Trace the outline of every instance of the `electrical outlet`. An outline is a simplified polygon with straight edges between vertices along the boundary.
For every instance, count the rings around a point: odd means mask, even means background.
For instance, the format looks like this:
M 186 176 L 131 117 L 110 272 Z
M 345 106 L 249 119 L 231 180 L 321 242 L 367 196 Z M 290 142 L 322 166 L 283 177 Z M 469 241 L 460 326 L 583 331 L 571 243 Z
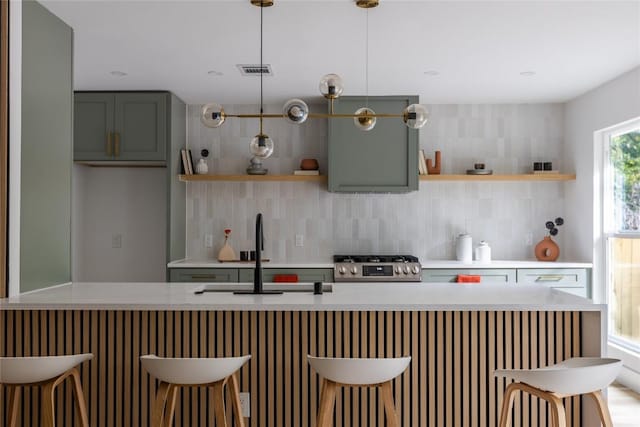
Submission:
M 206 234 L 205 237 L 205 247 L 208 248 L 212 248 L 213 246 L 213 235 L 211 234 Z
M 303 247 L 304 245 L 304 235 L 300 234 L 296 234 L 295 237 L 295 246 L 298 247 Z
M 531 246 L 533 241 L 532 233 L 527 233 L 525 236 L 525 244 L 529 246 Z
M 241 412 L 243 417 L 250 417 L 250 393 L 248 392 L 241 392 L 239 393 L 239 397 L 241 408 Z
M 112 235 L 112 248 L 121 248 L 122 246 L 122 235 L 118 233 Z

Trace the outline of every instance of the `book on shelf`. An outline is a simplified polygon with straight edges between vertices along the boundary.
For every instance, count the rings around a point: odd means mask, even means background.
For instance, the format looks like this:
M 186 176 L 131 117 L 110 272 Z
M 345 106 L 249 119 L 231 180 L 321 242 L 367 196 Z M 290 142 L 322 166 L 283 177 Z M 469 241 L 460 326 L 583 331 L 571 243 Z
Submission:
M 531 173 L 536 174 L 559 174 L 559 171 L 557 170 L 535 170 Z
M 195 171 L 194 165 L 193 167 L 194 163 L 192 157 L 191 150 L 189 149 L 187 149 L 187 157 L 189 169 L 189 174 L 192 175 L 194 174 L 194 169 Z
M 428 173 L 426 165 L 426 157 L 424 151 L 425 150 L 420 149 L 418 153 L 419 161 L 419 174 L 422 175 L 427 175 Z
M 192 173 L 189 168 L 189 164 L 187 154 L 187 150 L 185 149 L 181 149 L 181 154 L 182 166 L 181 170 L 183 175 L 191 175 Z
M 294 170 L 293 174 L 296 175 L 311 176 L 315 176 L 320 175 L 319 170 Z

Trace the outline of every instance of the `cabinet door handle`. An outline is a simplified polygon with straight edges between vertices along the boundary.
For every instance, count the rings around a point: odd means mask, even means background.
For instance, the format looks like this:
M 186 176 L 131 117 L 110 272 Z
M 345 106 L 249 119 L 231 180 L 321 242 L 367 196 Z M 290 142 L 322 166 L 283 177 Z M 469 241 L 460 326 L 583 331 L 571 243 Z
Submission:
M 120 136 L 118 132 L 117 133 L 116 131 L 115 136 L 114 153 L 115 157 L 119 157 L 120 153 Z
M 112 132 L 108 132 L 107 138 L 106 151 L 107 156 L 109 156 L 109 158 L 112 154 Z
M 217 276 L 214 274 L 193 274 L 189 276 L 192 278 L 190 279 L 216 279 Z
M 560 275 L 541 275 L 537 277 L 535 281 L 538 282 L 558 282 L 562 280 L 564 276 Z

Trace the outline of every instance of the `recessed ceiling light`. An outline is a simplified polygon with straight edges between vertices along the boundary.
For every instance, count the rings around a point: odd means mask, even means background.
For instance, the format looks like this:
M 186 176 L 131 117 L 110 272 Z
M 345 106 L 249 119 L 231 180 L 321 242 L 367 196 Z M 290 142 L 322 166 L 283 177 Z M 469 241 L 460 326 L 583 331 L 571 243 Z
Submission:
M 214 70 L 210 70 L 206 73 L 213 76 L 222 76 L 223 74 L 224 73 Z
M 127 75 L 127 73 L 122 71 L 114 70 L 115 71 L 111 71 L 110 74 L 117 77 L 122 77 Z
M 440 73 L 438 71 L 434 70 L 426 70 L 428 71 L 424 71 L 424 75 L 431 76 L 438 76 Z
M 519 73 L 521 74 L 519 75 L 527 77 L 535 76 L 536 74 L 536 72 L 534 71 L 523 71 Z

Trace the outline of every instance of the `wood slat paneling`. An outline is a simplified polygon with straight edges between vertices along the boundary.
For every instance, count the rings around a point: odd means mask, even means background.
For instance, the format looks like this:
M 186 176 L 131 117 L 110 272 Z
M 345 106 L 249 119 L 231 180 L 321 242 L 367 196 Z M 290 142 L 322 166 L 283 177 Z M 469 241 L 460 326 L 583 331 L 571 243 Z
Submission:
M 336 357 L 395 357 L 412 355 L 412 363 L 405 373 L 394 381 L 393 393 L 403 426 L 494 426 L 506 381 L 492 377 L 494 369 L 516 367 L 533 368 L 580 355 L 580 314 L 575 312 L 207 312 L 87 311 L 1 311 L 0 352 L 3 356 L 46 355 L 91 352 L 97 357 L 80 368 L 92 426 L 147 426 L 150 419 L 151 402 L 158 383 L 139 366 L 139 355 L 152 353 L 173 357 L 218 357 L 251 354 L 253 359 L 240 370 L 240 391 L 252 393 L 250 426 L 314 426 L 320 391 L 318 378 L 306 361 L 306 354 Z M 341 388 L 336 395 L 335 426 L 384 426 L 384 415 L 377 390 L 366 388 Z M 176 413 L 176 426 L 206 425 L 213 417 L 209 389 L 181 388 Z M 546 406 L 530 396 L 517 396 L 512 419 L 513 426 L 545 426 L 550 418 Z M 38 426 L 40 397 L 37 389 L 25 388 L 19 425 Z M 56 418 L 59 425 L 75 425 L 70 387 L 59 387 Z M 580 426 L 580 398 L 565 399 L 569 425 Z M 0 407 L 0 420 L 5 421 L 8 396 L 3 391 Z

